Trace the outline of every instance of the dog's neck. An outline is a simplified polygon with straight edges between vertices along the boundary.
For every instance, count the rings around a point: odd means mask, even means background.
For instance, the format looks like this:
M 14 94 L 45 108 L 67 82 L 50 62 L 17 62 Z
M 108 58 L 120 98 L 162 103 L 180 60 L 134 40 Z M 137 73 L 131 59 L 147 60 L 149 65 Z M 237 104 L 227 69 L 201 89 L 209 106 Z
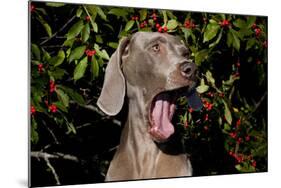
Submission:
M 160 144 L 154 142 L 150 134 L 149 133 L 150 123 L 148 118 L 150 109 L 150 103 L 152 99 L 152 94 L 147 92 L 147 90 L 143 89 L 139 89 L 139 87 L 135 87 L 127 83 L 128 110 L 128 115 L 122 133 L 120 143 L 120 147 L 124 147 L 131 144 L 134 148 L 138 148 L 138 150 L 148 151 L 150 152 L 162 150 L 164 152 L 172 155 L 184 153 L 183 145 L 179 136 L 177 132 L 173 135 L 171 137 L 168 142 Z
M 147 100 L 145 99 L 146 91 L 142 90 L 127 83 L 127 88 L 128 108 L 128 114 L 127 118 L 121 137 L 121 143 L 123 140 L 124 144 L 126 144 L 134 142 L 143 144 L 146 143 L 150 142 L 150 143 L 155 145 L 151 139 L 149 132 L 148 134 L 149 124 L 148 116 L 149 114 L 149 104 L 145 102 Z

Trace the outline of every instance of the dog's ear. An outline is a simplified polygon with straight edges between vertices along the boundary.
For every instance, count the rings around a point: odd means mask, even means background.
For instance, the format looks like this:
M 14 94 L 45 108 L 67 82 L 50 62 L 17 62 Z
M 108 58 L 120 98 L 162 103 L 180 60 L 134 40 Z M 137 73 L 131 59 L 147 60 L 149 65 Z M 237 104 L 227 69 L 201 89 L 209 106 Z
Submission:
M 124 101 L 126 87 L 125 89 L 125 79 L 121 69 L 122 57 L 124 50 L 128 44 L 129 40 L 127 37 L 121 40 L 117 49 L 113 54 L 110 59 L 105 71 L 105 76 L 102 90 L 97 102 L 98 107 L 105 113 L 108 115 L 113 116 L 117 114 L 121 111 Z

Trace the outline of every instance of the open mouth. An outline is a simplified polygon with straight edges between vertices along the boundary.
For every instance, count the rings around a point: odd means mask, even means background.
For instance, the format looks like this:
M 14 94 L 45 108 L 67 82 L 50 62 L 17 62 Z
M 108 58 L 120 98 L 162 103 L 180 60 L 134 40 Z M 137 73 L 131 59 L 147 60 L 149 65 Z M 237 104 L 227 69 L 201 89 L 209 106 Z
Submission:
M 175 131 L 174 125 L 172 124 L 172 120 L 175 113 L 176 107 L 176 102 L 179 97 L 186 96 L 188 101 L 189 106 L 195 110 L 200 110 L 202 106 L 201 100 L 200 98 L 194 89 L 190 91 L 187 87 L 183 87 L 183 88 L 175 90 L 169 91 L 165 91 L 158 94 L 153 98 L 150 109 L 149 117 L 150 125 L 149 132 L 151 135 L 153 140 L 157 141 L 158 142 L 164 142 L 168 140 L 168 139 Z

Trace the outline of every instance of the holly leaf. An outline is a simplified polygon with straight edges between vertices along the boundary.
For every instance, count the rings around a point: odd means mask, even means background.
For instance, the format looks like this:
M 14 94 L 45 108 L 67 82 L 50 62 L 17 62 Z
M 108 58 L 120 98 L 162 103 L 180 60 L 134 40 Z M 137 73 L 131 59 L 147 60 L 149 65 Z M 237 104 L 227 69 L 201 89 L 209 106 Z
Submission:
M 140 21 L 142 21 L 146 19 L 147 15 L 147 10 L 146 9 L 142 9 L 139 11 L 140 17 Z
M 71 52 L 69 56 L 69 62 L 72 62 L 74 60 L 80 59 L 83 55 L 85 52 L 86 46 L 81 46 L 77 47 L 73 50 Z
M 203 43 L 207 42 L 211 40 L 216 36 L 218 31 L 219 31 L 220 26 L 218 24 L 214 23 L 209 23 L 206 28 L 205 32 L 204 33 L 203 39 Z
M 54 90 L 56 91 L 58 98 L 63 104 L 66 108 L 67 107 L 69 106 L 69 98 L 67 94 L 63 91 L 64 90 L 59 89 Z
M 86 103 L 83 97 L 77 92 L 71 88 L 61 85 L 57 85 L 57 88 L 59 88 L 63 90 L 70 98 L 76 102 L 81 105 L 85 105 Z
M 80 33 L 84 26 L 83 20 L 80 20 L 74 24 L 69 30 L 66 36 L 67 36 L 67 40 L 75 37 Z
M 50 2 L 46 3 L 47 6 L 54 7 L 61 7 L 65 5 L 64 3 L 54 2 Z
M 167 28 L 168 30 L 172 30 L 176 28 L 178 25 L 177 21 L 173 19 L 169 20 L 167 24 Z
M 87 56 L 85 57 L 79 62 L 75 68 L 74 72 L 74 76 L 73 77 L 75 81 L 78 80 L 83 77 L 86 69 L 88 65 L 87 59 L 89 58 Z
M 31 125 L 31 132 L 30 130 L 31 134 L 31 141 L 33 144 L 37 144 L 39 140 L 39 135 L 37 131 L 37 123 L 34 118 L 32 118 Z
M 208 92 L 209 86 L 205 84 L 204 79 L 201 79 L 200 85 L 196 88 L 196 91 L 201 94 L 206 92 L 207 90 Z
M 240 48 L 240 41 L 238 37 L 238 35 L 236 31 L 232 29 L 230 29 L 231 34 L 232 32 L 233 40 L 233 46 L 238 52 Z
M 212 84 L 212 86 L 215 86 L 215 80 L 212 75 L 212 73 L 208 70 L 206 73 L 206 77 L 208 82 Z
M 126 15 L 127 17 L 128 13 L 126 9 L 122 8 L 112 8 L 114 9 L 109 9 L 111 10 L 107 13 L 110 14 L 117 16 L 118 20 L 121 16 L 124 20 L 127 20 Z
M 82 42 L 86 42 L 89 38 L 90 34 L 90 28 L 89 24 L 86 24 L 82 30 L 81 33 Z
M 41 58 L 41 53 L 39 47 L 35 44 L 32 43 L 31 45 L 31 49 L 32 53 L 35 57 L 35 59 L 40 60 Z
M 98 77 L 99 73 L 99 65 L 95 57 L 96 56 L 92 56 L 91 69 L 93 79 L 96 79 L 94 78 Z
M 125 27 L 125 31 L 128 32 L 133 26 L 135 22 L 134 20 L 129 20 L 131 21 L 128 21 Z
M 231 125 L 232 123 L 232 117 L 231 113 L 227 104 L 223 99 L 222 101 L 224 105 L 224 115 L 227 122 L 227 123 Z

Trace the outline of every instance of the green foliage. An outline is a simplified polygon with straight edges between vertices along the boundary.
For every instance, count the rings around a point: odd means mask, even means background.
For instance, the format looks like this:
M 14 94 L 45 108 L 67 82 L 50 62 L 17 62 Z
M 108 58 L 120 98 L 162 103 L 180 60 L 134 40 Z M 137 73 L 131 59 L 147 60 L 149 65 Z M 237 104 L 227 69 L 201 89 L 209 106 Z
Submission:
M 57 125 L 54 129 L 63 129 L 66 135 L 72 136 L 80 132 L 74 119 L 70 114 L 70 110 L 75 113 L 82 110 L 84 106 L 88 104 L 95 105 L 95 101 L 99 94 L 103 79 L 106 62 L 117 47 L 119 40 L 124 36 L 129 36 L 138 31 L 159 31 L 155 24 L 159 23 L 162 28 L 166 27 L 169 34 L 178 35 L 191 51 L 191 57 L 199 68 L 200 83 L 197 90 L 204 102 L 204 108 L 199 112 L 192 112 L 188 107 L 186 99 L 179 99 L 178 125 L 181 129 L 187 148 L 192 148 L 188 143 L 193 142 L 197 143 L 208 142 L 212 143 L 218 135 L 222 135 L 224 148 L 222 153 L 226 153 L 228 158 L 234 161 L 231 167 L 239 172 L 252 172 L 265 171 L 267 167 L 267 119 L 266 114 L 267 98 L 267 19 L 263 17 L 236 15 L 197 13 L 159 10 L 107 7 L 103 7 L 92 5 L 69 5 L 61 3 L 36 3 L 36 8 L 31 12 L 32 34 L 39 30 L 36 36 L 31 38 L 31 104 L 35 109 L 31 116 L 31 139 L 33 148 L 37 146 L 41 139 L 40 127 L 46 122 Z M 62 11 L 75 18 L 71 20 L 62 20 L 59 26 L 49 20 L 52 13 Z M 211 174 L 218 173 L 216 169 L 206 167 L 205 174 Z M 54 113 L 50 108 L 51 103 L 59 108 Z M 99 119 L 103 118 L 99 113 L 94 116 Z M 90 97 L 85 91 L 92 91 Z M 64 27 L 61 31 L 58 27 Z M 50 81 L 54 82 L 53 86 Z

